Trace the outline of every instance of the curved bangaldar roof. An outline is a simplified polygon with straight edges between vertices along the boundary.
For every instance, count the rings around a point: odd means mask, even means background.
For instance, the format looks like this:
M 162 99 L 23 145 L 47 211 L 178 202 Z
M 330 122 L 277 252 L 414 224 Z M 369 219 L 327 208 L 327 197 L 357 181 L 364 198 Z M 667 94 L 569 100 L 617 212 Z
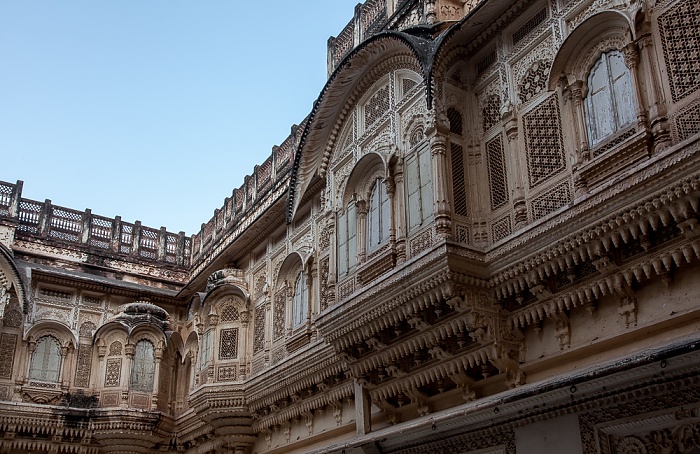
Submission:
M 358 87 L 365 76 L 386 60 L 394 56 L 406 55 L 419 65 L 425 82 L 427 108 L 432 108 L 436 64 L 453 47 L 468 43 L 475 48 L 483 44 L 469 40 L 491 27 L 500 28 L 499 21 L 505 21 L 516 12 L 527 7 L 532 0 L 482 0 L 461 20 L 448 26 L 444 23 L 411 27 L 403 31 L 386 31 L 376 34 L 359 45 L 345 57 L 332 74 L 315 102 L 304 128 L 295 154 L 286 206 L 286 222 L 291 223 L 305 193 L 317 181 L 325 176 L 328 160 L 343 121 L 353 106 Z
M 358 46 L 344 58 L 330 77 L 314 105 L 302 134 L 295 154 L 287 202 L 286 221 L 291 222 L 303 195 L 317 177 L 322 177 L 325 173 L 329 153 L 337 137 L 340 125 L 351 109 L 357 95 L 357 87 L 366 75 L 383 62 L 395 56 L 406 58 L 419 65 L 423 76 L 427 81 L 436 42 L 423 37 L 424 27 L 418 27 L 419 37 L 405 32 L 386 31 L 373 36 Z

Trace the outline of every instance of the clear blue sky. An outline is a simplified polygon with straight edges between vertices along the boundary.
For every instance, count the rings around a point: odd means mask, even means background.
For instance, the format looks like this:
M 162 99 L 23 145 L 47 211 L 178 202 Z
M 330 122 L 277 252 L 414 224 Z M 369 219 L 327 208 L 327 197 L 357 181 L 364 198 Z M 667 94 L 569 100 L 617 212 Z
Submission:
M 23 197 L 38 200 L 50 199 L 58 205 L 112 217 L 119 214 L 127 222 L 138 220 L 147 226 L 194 234 L 257 164 L 261 164 L 288 135 L 292 124 L 302 122 L 326 81 L 326 47 L 328 36 L 336 36 L 352 17 L 357 0 L 248 1 L 232 0 L 109 0 L 72 1 L 0 0 L 0 181 L 24 180 Z

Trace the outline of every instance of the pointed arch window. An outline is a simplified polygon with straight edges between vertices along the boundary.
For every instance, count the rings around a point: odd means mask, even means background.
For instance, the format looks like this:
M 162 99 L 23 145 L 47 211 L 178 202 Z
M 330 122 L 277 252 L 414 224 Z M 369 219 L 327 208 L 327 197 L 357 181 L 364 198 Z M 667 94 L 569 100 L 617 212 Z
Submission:
M 308 292 L 306 276 L 302 269 L 297 276 L 295 283 L 292 310 L 292 328 L 294 329 L 303 325 L 306 320 L 306 313 L 308 306 Z
M 36 343 L 30 364 L 29 379 L 47 382 L 57 383 L 59 379 L 62 359 L 59 340 L 49 334 L 40 338 Z
M 338 214 L 338 274 L 342 277 L 353 271 L 355 269 L 357 258 L 357 217 L 356 202 L 353 200 L 348 203 L 345 211 Z
M 389 239 L 390 225 L 390 205 L 386 187 L 381 178 L 376 178 L 370 194 L 367 218 L 367 227 L 366 231 L 367 243 L 367 251 L 370 252 L 378 247 Z
M 623 54 L 618 49 L 602 54 L 593 66 L 588 76 L 587 86 L 588 90 L 584 102 L 584 108 L 586 124 L 590 147 L 595 147 L 607 138 L 634 122 L 635 118 L 635 98 L 630 71 L 625 63 Z
M 153 384 L 155 368 L 154 348 L 152 343 L 147 340 L 140 340 L 136 345 L 132 365 L 130 381 L 130 389 L 134 391 L 151 392 L 153 389 Z

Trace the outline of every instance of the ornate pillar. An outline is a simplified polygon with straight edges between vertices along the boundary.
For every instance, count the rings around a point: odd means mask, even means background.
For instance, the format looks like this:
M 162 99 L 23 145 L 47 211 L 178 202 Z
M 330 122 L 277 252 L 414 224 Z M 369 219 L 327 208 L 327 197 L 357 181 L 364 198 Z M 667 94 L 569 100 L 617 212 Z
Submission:
M 129 373 L 132 369 L 133 365 L 135 350 L 135 344 L 131 343 L 127 343 L 124 347 L 124 353 L 127 360 L 127 367 L 122 366 L 121 371 L 122 379 L 119 383 L 123 383 L 121 402 L 121 407 L 128 407 L 130 379 Z
M 636 105 L 637 131 L 644 130 L 647 128 L 647 119 L 645 109 L 645 104 L 641 94 L 640 81 L 638 73 L 639 67 L 639 54 L 637 45 L 634 43 L 629 43 L 623 50 L 624 57 L 626 65 L 629 67 L 635 96 Z
M 513 179 L 515 187 L 513 191 L 512 201 L 514 212 L 514 230 L 527 226 L 527 207 L 526 205 L 523 175 L 527 172 L 526 167 L 522 162 L 522 158 L 517 147 L 518 141 L 518 127 L 517 114 L 513 104 L 506 96 L 501 111 L 501 119 L 505 126 L 505 130 L 508 141 L 507 144 L 507 150 L 510 155 L 514 157 L 514 166 Z
M 154 371 L 152 388 L 151 403 L 151 410 L 157 410 L 158 406 L 158 402 L 160 389 L 160 374 L 161 362 L 163 355 L 163 341 L 159 345 L 154 347 Z
M 426 135 L 429 139 L 432 164 L 432 175 L 434 199 L 434 212 L 437 234 L 444 238 L 449 238 L 452 232 L 451 213 L 451 209 L 449 201 L 449 187 L 448 182 L 451 177 L 448 177 L 447 160 L 446 154 L 447 144 L 447 139 L 449 132 L 449 121 L 441 106 L 436 106 L 433 110 L 428 113 Z
M 61 363 L 61 367 L 60 371 L 59 376 L 61 387 L 67 389 L 70 384 L 70 371 L 72 368 L 70 364 L 67 364 L 69 359 L 69 353 L 73 353 L 74 348 L 71 342 L 69 342 L 60 348 Z M 70 355 L 71 358 L 74 355 Z
M 404 159 L 400 157 L 395 166 L 393 179 L 395 188 L 395 193 L 393 205 L 395 209 L 391 218 L 395 220 L 395 236 L 397 263 L 404 263 L 406 256 L 405 244 L 406 240 L 406 224 L 405 215 L 406 211 L 404 208 L 405 204 L 404 169 Z
M 357 218 L 357 265 L 364 263 L 366 259 L 366 243 L 367 229 L 366 225 L 367 213 L 367 202 L 363 200 L 359 200 L 356 202 Z M 348 252 L 352 254 L 352 251 Z
M 391 176 L 385 177 L 384 183 L 386 186 L 387 195 L 389 202 L 390 211 L 389 228 L 389 240 L 390 250 L 395 253 L 396 243 L 396 224 L 395 220 L 396 216 L 396 206 L 394 198 L 396 191 L 396 186 L 394 180 Z
M 249 342 L 248 330 L 248 326 L 250 319 L 250 311 L 244 310 L 240 312 L 241 329 L 243 337 L 243 349 L 240 366 L 239 373 L 240 380 L 246 380 L 248 368 L 249 348 L 248 344 Z M 245 301 L 246 308 L 249 301 Z
M 667 111 L 662 89 L 659 83 L 660 79 L 656 71 L 656 62 L 652 36 L 650 31 L 646 30 L 637 43 L 641 54 L 640 56 L 641 68 L 644 79 L 648 88 L 649 124 L 652 134 L 655 153 L 670 145 L 670 134 L 667 115 Z M 650 28 L 651 25 L 645 20 L 645 28 Z
M 317 297 L 312 298 L 313 292 L 316 287 L 314 283 L 318 276 L 318 268 L 315 260 L 311 260 L 305 270 L 306 274 L 307 298 L 307 304 L 306 327 L 308 333 L 311 329 L 311 316 L 313 311 L 312 308 L 312 301 L 318 301 Z

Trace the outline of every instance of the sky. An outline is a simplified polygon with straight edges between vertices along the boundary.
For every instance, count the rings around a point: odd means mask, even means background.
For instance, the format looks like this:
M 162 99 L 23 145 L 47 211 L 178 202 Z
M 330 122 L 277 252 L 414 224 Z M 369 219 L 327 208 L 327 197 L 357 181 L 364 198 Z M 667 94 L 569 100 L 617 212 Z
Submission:
M 158 228 L 165 226 L 170 232 L 196 233 L 250 173 L 270 155 L 273 146 L 282 143 L 292 128 L 307 116 L 326 81 L 327 39 L 338 34 L 352 17 L 357 0 L 246 1 L 236 0 L 64 0 L 0 0 L 0 182 L 24 181 L 22 197 L 79 210 L 90 208 L 92 213 Z

